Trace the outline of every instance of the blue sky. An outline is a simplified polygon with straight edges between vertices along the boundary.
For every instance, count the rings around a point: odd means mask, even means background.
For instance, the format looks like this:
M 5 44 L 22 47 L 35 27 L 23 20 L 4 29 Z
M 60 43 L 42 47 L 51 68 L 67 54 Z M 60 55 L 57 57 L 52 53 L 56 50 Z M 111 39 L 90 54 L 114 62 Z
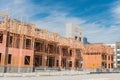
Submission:
M 87 37 L 89 42 L 96 43 L 115 43 L 116 41 L 120 41 L 120 33 L 119 35 L 120 29 L 120 1 L 118 0 L 0 0 L 0 12 L 2 12 L 8 14 L 11 18 L 15 18 L 21 20 L 21 18 L 22 16 L 22 20 L 27 21 L 25 22 L 35 23 L 38 27 L 49 30 L 50 31 L 57 32 L 62 35 L 65 35 L 65 24 L 68 23 L 72 23 L 80 25 L 81 28 L 82 26 L 83 31 L 83 35 Z

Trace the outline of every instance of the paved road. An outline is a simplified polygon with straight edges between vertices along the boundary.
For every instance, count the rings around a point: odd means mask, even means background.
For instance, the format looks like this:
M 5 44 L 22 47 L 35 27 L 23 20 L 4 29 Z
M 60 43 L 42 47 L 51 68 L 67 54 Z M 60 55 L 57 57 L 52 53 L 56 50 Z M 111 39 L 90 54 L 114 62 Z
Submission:
M 32 77 L 0 77 L 0 80 L 120 80 L 120 73 L 116 73 L 112 74 L 92 74 L 78 75 L 71 76 L 67 75 L 63 76 L 46 76 Z

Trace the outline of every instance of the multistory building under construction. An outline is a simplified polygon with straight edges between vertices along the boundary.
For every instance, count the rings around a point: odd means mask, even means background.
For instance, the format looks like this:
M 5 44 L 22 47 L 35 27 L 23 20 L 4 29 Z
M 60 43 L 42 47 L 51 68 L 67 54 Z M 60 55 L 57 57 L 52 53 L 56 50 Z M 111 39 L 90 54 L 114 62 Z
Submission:
M 0 24 L 0 72 L 31 72 L 44 69 L 78 69 L 97 68 L 103 67 L 106 68 L 112 68 L 113 66 L 113 49 L 103 44 L 85 45 L 80 41 L 75 40 L 71 38 L 68 38 L 61 36 L 57 33 L 50 32 L 46 30 L 41 29 L 37 27 L 33 24 L 28 23 L 14 19 L 9 18 L 7 15 L 1 14 L 0 15 L 1 19 Z

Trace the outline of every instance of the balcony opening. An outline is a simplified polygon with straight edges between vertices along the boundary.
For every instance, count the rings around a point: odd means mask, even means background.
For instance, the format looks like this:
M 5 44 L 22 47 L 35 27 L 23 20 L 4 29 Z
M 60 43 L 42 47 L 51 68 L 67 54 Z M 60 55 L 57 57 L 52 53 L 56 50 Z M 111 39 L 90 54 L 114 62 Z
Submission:
M 13 36 L 8 36 L 8 40 L 7 43 L 8 41 L 7 45 L 8 47 L 12 47 L 13 45 Z
M 68 56 L 68 49 L 66 48 L 62 48 L 63 57 L 64 56 Z
M 109 63 L 108 68 L 110 68 L 110 64 Z
M 11 64 L 12 56 L 11 54 L 8 54 L 8 64 Z
M 105 68 L 107 68 L 107 64 L 105 62 Z
M 40 43 L 39 42 L 35 42 L 35 46 L 34 47 L 35 51 L 39 52 L 40 50 Z
M 57 54 L 59 54 L 59 47 L 57 47 Z
M 105 54 L 104 59 L 107 60 L 107 55 L 106 56 Z
M 102 67 L 104 67 L 104 62 L 102 62 Z
M 31 49 L 31 39 L 26 39 L 26 47 L 25 45 L 26 49 Z
M 40 51 L 43 52 L 44 51 L 44 47 L 43 49 L 44 45 L 43 43 L 40 43 Z
M 26 65 L 30 65 L 30 56 L 25 56 L 24 59 L 24 64 Z
M 70 50 L 70 56 L 72 56 L 72 50 Z
M 35 67 L 38 67 L 39 65 L 39 57 L 35 57 Z
M 113 61 L 113 56 L 111 56 L 111 61 Z
M 55 61 L 55 57 L 47 57 L 47 61 L 46 65 L 51 68 L 54 66 Z
M 80 50 L 76 50 L 76 56 L 80 56 L 81 55 Z
M 108 56 L 108 60 L 110 60 L 110 56 Z
M 72 67 L 72 61 L 69 62 L 69 67 Z
M 17 36 L 16 39 L 16 46 L 15 44 L 16 48 L 19 48 L 20 42 L 20 36 Z
M 56 63 L 56 67 L 60 66 L 59 65 L 59 60 L 57 60 Z
M 45 45 L 45 52 L 48 53 L 48 47 L 49 46 Z
M 3 39 L 3 34 L 0 33 L 0 43 L 2 43 Z
M 111 68 L 113 68 L 113 63 L 111 63 Z
M 35 59 L 35 67 L 43 66 L 42 65 L 42 56 L 36 56 Z
M 44 50 L 44 43 L 39 42 L 35 42 L 35 46 L 34 47 L 35 51 L 39 52 L 43 52 Z
M 64 69 L 66 66 L 66 59 L 63 58 L 61 64 Z
M 75 63 L 75 68 L 78 68 L 79 66 L 79 60 L 76 60 Z
M 13 36 L 10 36 L 10 46 L 12 46 L 13 40 Z
M 75 40 L 77 40 L 77 36 L 75 36 Z
M 49 54 L 50 53 L 54 53 L 55 50 L 53 45 L 48 45 Z

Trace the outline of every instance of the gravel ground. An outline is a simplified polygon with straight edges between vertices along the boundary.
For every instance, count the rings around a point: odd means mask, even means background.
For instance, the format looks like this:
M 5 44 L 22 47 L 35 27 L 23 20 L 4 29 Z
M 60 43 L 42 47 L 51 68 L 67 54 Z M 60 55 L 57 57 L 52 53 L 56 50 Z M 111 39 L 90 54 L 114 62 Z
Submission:
M 70 75 L 58 76 L 45 76 L 31 77 L 0 77 L 0 80 L 120 80 L 120 73 L 112 73 L 110 74 L 91 74 L 77 75 L 72 75 L 74 76 Z

